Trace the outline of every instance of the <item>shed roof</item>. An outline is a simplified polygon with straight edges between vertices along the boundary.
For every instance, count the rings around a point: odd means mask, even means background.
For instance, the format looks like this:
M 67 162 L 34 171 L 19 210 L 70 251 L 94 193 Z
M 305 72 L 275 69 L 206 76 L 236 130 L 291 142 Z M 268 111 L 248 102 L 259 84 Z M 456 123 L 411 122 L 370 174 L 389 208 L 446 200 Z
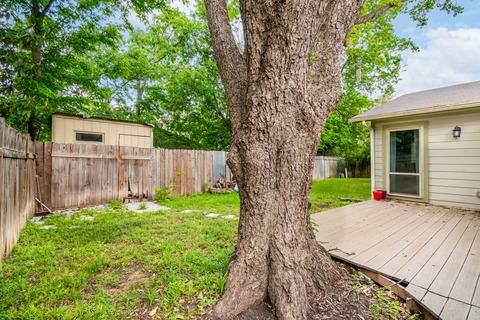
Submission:
M 439 88 L 407 94 L 403 95 L 384 104 L 379 105 L 371 110 L 365 112 L 350 119 L 351 122 L 355 122 L 404 116 L 410 115 L 443 111 L 471 108 L 480 106 L 480 81 Z
M 54 112 L 51 116 L 57 115 L 61 116 L 77 118 L 84 119 L 93 119 L 109 121 L 114 122 L 120 122 L 136 124 L 144 125 L 149 127 L 153 127 L 153 125 L 147 123 L 136 121 L 130 120 L 116 119 L 103 116 L 86 116 L 79 114 L 72 114 L 65 112 Z

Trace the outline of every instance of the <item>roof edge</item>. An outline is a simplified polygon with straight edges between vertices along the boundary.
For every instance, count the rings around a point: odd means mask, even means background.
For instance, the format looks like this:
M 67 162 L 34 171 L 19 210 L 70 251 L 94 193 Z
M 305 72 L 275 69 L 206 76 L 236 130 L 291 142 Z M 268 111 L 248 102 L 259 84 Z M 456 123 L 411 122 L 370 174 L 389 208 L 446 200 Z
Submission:
M 150 124 L 138 121 L 129 120 L 117 119 L 100 116 L 90 116 L 92 117 L 82 115 L 80 114 L 73 114 L 65 112 L 56 112 L 52 113 L 52 116 L 57 115 L 61 116 L 77 118 L 82 119 L 87 119 L 103 120 L 107 121 L 120 122 L 136 124 L 148 126 L 153 128 L 154 126 Z
M 425 114 L 437 112 L 451 111 L 467 109 L 471 108 L 480 107 L 480 102 L 472 102 L 474 103 L 461 104 L 447 105 L 443 105 L 426 108 L 407 111 L 403 111 L 393 112 L 375 115 L 363 115 L 364 113 L 360 114 L 349 119 L 349 123 L 353 123 L 358 122 L 384 119 L 421 114 Z

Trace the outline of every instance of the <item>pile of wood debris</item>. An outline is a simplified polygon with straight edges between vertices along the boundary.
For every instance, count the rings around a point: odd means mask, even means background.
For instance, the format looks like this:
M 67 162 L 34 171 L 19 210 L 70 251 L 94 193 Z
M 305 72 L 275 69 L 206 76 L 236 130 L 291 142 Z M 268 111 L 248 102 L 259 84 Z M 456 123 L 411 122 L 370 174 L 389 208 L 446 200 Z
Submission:
M 209 187 L 208 192 L 211 193 L 230 193 L 237 190 L 237 185 L 235 181 L 227 181 L 226 177 L 222 177 L 214 183 L 213 186 Z

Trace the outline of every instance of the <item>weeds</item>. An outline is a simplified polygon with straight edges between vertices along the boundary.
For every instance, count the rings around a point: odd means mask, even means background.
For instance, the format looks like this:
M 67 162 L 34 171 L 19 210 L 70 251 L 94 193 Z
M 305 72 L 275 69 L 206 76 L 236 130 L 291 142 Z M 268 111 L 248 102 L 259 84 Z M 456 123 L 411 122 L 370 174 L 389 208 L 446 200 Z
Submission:
M 169 187 L 159 187 L 161 188 L 156 188 L 154 192 L 154 200 L 157 202 L 162 202 L 171 198 L 171 188 Z
M 107 203 L 107 208 L 111 209 L 112 210 L 120 210 L 124 209 L 124 205 L 120 200 L 114 199 Z
M 375 302 L 371 304 L 371 310 L 373 314 L 375 319 L 402 319 L 402 315 L 403 309 L 399 302 L 397 300 L 393 299 L 389 296 L 389 291 L 385 290 L 378 290 L 375 298 Z

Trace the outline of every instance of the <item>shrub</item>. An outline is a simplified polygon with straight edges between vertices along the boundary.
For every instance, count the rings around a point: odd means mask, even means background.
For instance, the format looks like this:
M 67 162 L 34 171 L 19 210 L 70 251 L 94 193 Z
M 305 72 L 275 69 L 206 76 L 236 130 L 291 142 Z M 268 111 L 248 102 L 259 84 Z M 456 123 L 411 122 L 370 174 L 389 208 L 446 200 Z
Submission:
M 208 191 L 210 186 L 210 184 L 208 183 L 204 183 L 206 184 L 203 184 L 201 188 L 201 192 L 204 193 Z
M 147 209 L 147 206 L 145 202 L 141 202 L 138 207 L 139 210 L 143 210 Z
M 155 201 L 159 202 L 164 201 L 170 198 L 171 194 L 171 189 L 168 187 L 160 187 L 155 189 L 154 198 Z
M 114 199 L 107 203 L 107 207 L 110 209 L 115 210 L 120 210 L 124 208 L 124 206 L 123 204 L 120 200 Z

